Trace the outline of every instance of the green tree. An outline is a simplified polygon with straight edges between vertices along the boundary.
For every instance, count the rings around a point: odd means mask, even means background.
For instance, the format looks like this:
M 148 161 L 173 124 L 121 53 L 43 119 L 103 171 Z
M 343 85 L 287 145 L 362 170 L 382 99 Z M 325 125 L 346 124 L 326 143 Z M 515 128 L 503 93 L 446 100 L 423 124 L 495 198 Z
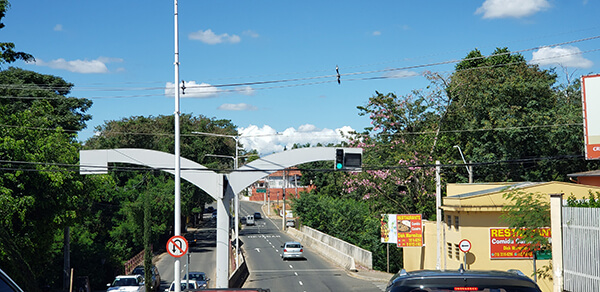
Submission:
M 75 140 L 77 131 L 83 129 L 89 117 L 85 113 L 91 104 L 90 100 L 66 97 L 72 85 L 58 77 L 12 68 L 0 72 L 0 166 L 3 170 L 0 174 L 0 209 L 2 214 L 0 244 L 0 266 L 28 291 L 36 291 L 44 284 L 61 283 L 62 265 L 55 265 L 58 258 L 62 259 L 62 240 L 56 241 L 63 236 L 64 227 L 73 225 L 78 219 L 78 211 L 86 200 L 82 179 L 75 170 L 64 167 L 77 164 L 79 144 Z M 49 87 L 53 84 L 61 84 L 61 90 L 55 90 Z
M 513 203 L 504 206 L 501 218 L 507 222 L 510 228 L 517 230 L 514 240 L 520 243 L 519 247 L 523 252 L 530 253 L 535 253 L 541 251 L 548 251 L 552 248 L 548 237 L 544 236 L 544 232 L 539 232 L 550 225 L 550 205 L 547 194 L 537 193 L 529 193 L 518 190 L 512 190 L 503 194 L 503 197 Z M 534 272 L 540 276 L 551 278 L 551 269 L 543 267 Z
M 0 42 L 0 69 L 3 64 L 12 63 L 18 60 L 22 60 L 27 62 L 34 61 L 33 56 L 27 53 L 15 51 L 15 47 L 14 43 L 8 42 Z M 10 4 L 8 0 L 0 0 L 0 29 L 4 28 L 5 26 L 2 20 L 6 16 L 6 11 L 10 8 Z
M 568 85 L 564 91 L 557 85 L 557 75 L 551 70 L 542 70 L 537 65 L 527 64 L 522 55 L 512 53 L 506 48 L 499 48 L 486 58 L 477 50 L 470 52 L 465 59 L 456 65 L 456 71 L 451 77 L 446 90 L 446 94 L 450 103 L 441 128 L 444 134 L 437 154 L 441 156 L 454 145 L 459 145 L 466 154 L 475 162 L 486 163 L 493 162 L 492 166 L 475 166 L 475 179 L 482 181 L 524 181 L 566 180 L 565 173 L 586 170 L 591 165 L 580 158 L 583 149 L 581 119 L 581 105 L 580 98 L 575 98 L 579 93 L 578 84 Z M 497 161 L 519 161 L 511 163 L 498 164 Z M 447 178 L 451 181 L 458 178 L 452 174 Z M 547 157 L 552 159 L 539 159 Z

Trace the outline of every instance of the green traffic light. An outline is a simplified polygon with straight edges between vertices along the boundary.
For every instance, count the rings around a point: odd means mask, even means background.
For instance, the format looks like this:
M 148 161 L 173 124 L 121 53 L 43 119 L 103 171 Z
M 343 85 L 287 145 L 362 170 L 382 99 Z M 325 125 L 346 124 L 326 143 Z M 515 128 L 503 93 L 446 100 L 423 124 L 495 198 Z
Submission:
M 337 163 L 336 165 L 336 169 L 339 169 L 337 170 L 342 169 L 343 166 L 342 163 Z

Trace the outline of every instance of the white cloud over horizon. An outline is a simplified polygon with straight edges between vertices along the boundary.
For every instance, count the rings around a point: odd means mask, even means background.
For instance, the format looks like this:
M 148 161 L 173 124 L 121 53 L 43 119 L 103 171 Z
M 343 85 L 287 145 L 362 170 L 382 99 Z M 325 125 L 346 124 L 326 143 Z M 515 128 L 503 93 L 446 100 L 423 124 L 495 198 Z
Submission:
M 212 45 L 223 43 L 233 43 L 231 44 L 239 43 L 242 39 L 237 35 L 230 35 L 226 33 L 218 35 L 214 33 L 210 28 L 206 30 L 201 30 L 194 32 L 190 33 L 188 36 L 190 40 L 198 40 L 202 42 L 207 44 Z
M 182 98 L 213 98 L 225 93 L 235 93 L 249 96 L 254 94 L 254 89 L 249 86 L 238 87 L 233 89 L 225 90 L 219 88 L 210 84 L 202 82 L 203 83 L 198 83 L 193 80 L 181 82 L 180 87 L 182 87 L 185 83 L 185 89 L 180 96 Z M 165 85 L 165 96 L 172 97 L 174 96 L 174 82 L 167 82 Z
M 350 127 L 346 126 L 336 129 L 320 129 L 313 125 L 309 124 L 305 124 L 298 127 L 297 129 L 292 127 L 286 129 L 282 132 L 279 132 L 273 128 L 267 125 L 260 127 L 253 125 L 238 128 L 238 132 L 240 136 L 240 141 L 245 149 L 249 151 L 255 149 L 261 155 L 269 154 L 283 151 L 285 149 L 292 149 L 294 144 L 304 145 L 309 144 L 313 146 L 320 144 L 324 145 L 331 144 L 337 144 L 347 140 L 341 134 L 347 135 L 355 130 Z
M 564 47 L 558 46 L 554 47 L 548 47 L 542 48 L 532 53 L 532 59 L 530 62 L 541 66 L 552 65 L 560 65 L 565 67 L 580 68 L 589 68 L 593 66 L 593 62 L 590 60 L 584 58 L 580 49 L 576 47 L 572 46 L 566 46 Z
M 475 14 L 483 14 L 483 19 L 506 18 L 520 18 L 532 15 L 538 12 L 549 9 L 551 6 L 548 0 L 486 0 L 475 12 Z
M 218 110 L 235 111 L 254 111 L 259 109 L 256 106 L 244 103 L 240 103 L 238 104 L 223 104 L 217 108 Z
M 41 59 L 35 59 L 34 65 L 48 67 L 55 69 L 65 70 L 76 73 L 89 74 L 108 73 L 109 71 L 107 65 L 108 63 L 123 62 L 123 60 L 119 58 L 100 57 L 94 60 L 79 60 L 81 59 L 76 60 L 68 61 L 62 58 L 57 59 L 47 62 L 46 62 Z

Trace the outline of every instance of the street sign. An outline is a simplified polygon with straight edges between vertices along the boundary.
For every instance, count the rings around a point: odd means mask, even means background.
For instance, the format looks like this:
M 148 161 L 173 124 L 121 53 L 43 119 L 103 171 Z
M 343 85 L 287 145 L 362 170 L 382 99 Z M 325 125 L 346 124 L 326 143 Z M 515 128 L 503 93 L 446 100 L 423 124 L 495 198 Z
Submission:
M 184 237 L 180 236 L 173 236 L 168 240 L 167 245 L 167 251 L 171 256 L 176 257 L 181 257 L 187 253 L 188 249 L 188 243 L 186 239 Z
M 464 239 L 459 242 L 459 248 L 462 252 L 466 253 L 470 251 L 471 247 L 471 244 L 469 240 Z
M 264 188 L 256 188 L 256 192 L 259 193 L 266 193 L 266 189 Z

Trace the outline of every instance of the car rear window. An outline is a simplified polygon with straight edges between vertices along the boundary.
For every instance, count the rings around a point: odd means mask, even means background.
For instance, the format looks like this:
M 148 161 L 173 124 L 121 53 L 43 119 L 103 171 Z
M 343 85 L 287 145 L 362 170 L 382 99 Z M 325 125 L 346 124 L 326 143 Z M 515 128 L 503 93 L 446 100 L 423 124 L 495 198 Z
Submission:
M 289 244 L 288 243 L 287 248 L 300 248 L 302 247 L 298 244 Z

